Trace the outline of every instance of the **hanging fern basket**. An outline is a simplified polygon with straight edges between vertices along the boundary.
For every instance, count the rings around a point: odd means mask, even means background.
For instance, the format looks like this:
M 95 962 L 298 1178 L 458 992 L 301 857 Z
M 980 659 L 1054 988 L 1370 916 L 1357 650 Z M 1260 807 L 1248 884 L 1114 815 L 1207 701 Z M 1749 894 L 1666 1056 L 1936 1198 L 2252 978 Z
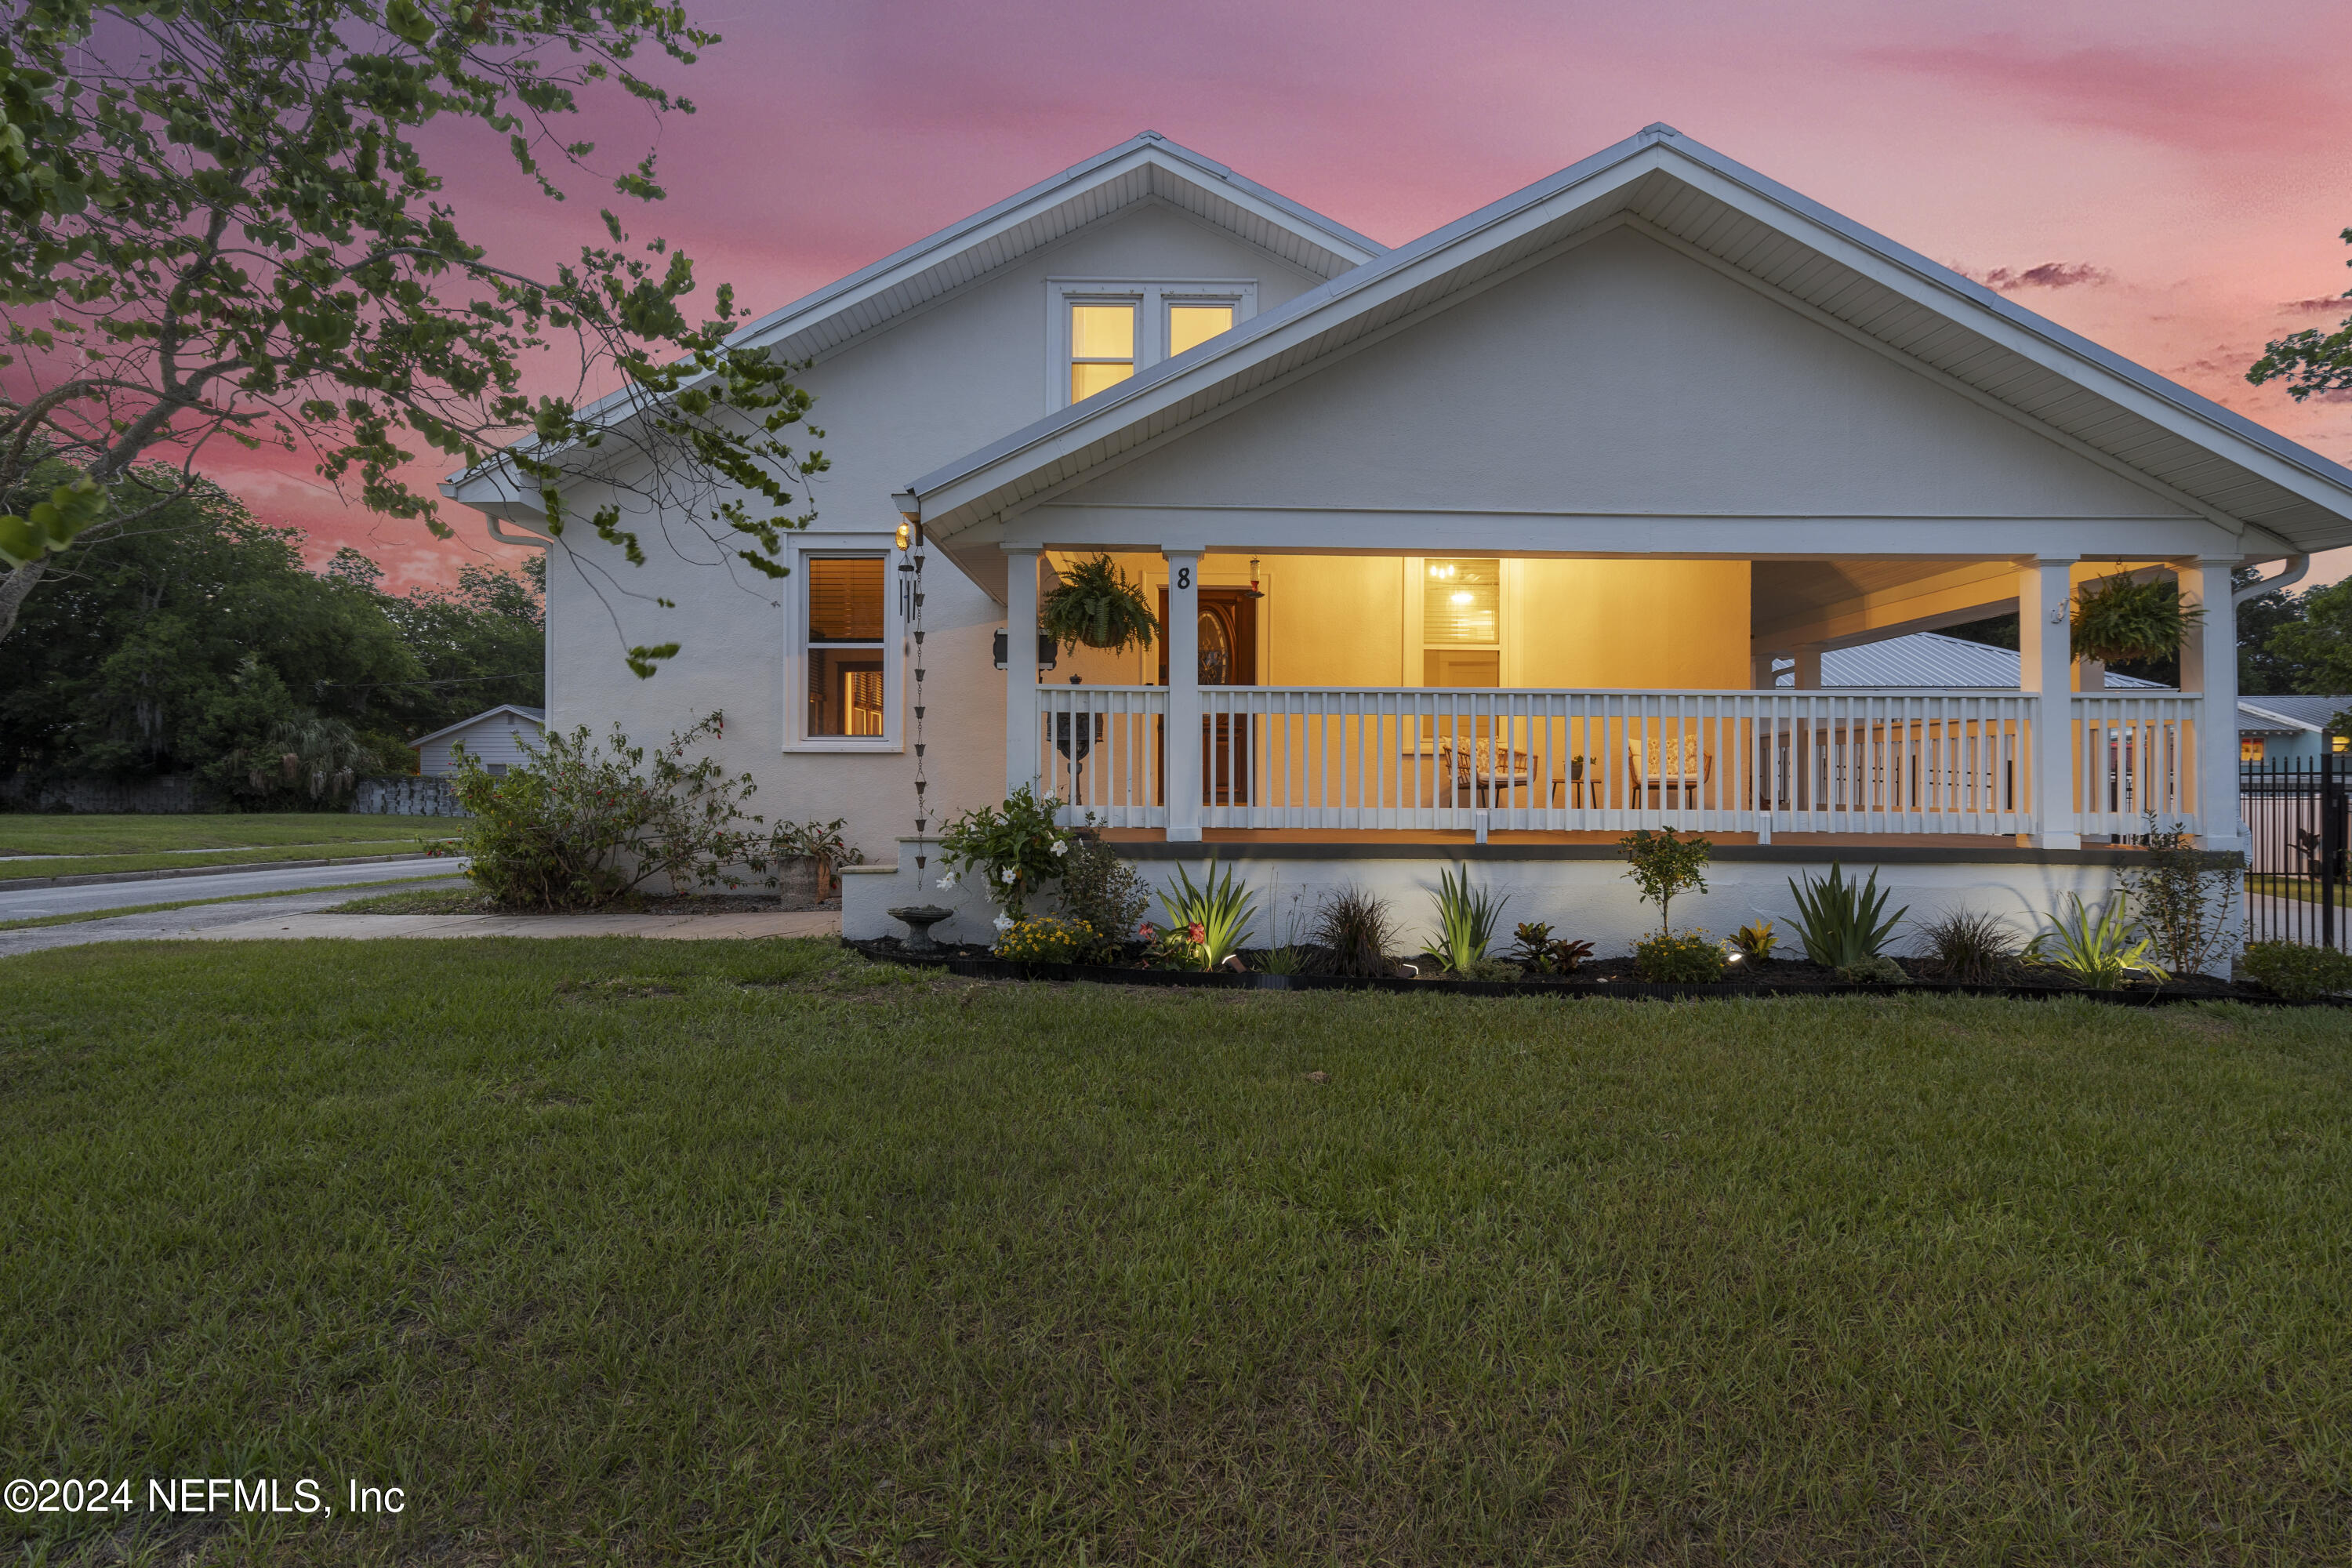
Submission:
M 2111 664 L 2161 660 L 2178 654 L 2190 628 L 2203 621 L 2203 607 L 2183 605 L 2177 580 L 2168 576 L 2143 581 L 2123 574 L 2084 586 L 2078 594 L 2073 612 L 2072 657 Z
M 1106 553 L 1073 567 L 1040 605 L 1039 627 L 1071 650 L 1081 646 L 1115 652 L 1151 647 L 1158 631 L 1158 617 L 1139 586 L 1127 578 Z

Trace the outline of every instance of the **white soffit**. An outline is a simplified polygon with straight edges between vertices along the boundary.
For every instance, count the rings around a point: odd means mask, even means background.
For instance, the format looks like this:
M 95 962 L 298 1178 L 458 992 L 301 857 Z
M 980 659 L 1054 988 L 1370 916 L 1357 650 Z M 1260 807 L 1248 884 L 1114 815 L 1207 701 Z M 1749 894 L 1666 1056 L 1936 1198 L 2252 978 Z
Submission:
M 1603 225 L 1630 222 L 2035 421 L 2058 436 L 2146 476 L 2209 516 L 2252 524 L 2300 551 L 2352 544 L 2352 472 L 2084 339 L 1663 126 L 1657 126 L 1381 257 L 1247 322 L 1200 356 L 1181 355 L 917 481 L 913 488 L 940 537 L 1014 510 L 1218 408 L 1388 329 Z M 2252 538 L 2249 554 L 2281 553 L 2267 539 Z

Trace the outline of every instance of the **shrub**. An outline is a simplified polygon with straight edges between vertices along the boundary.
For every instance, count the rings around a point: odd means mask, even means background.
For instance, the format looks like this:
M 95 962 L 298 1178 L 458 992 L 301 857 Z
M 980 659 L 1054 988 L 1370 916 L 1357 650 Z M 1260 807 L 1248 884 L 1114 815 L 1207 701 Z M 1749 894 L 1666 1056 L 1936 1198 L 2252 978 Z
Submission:
M 2271 941 L 2250 943 L 2244 952 L 2244 968 L 2255 980 L 2284 999 L 2305 1002 L 2352 990 L 2352 956 L 2330 948 L 2284 941 Z
M 1541 973 L 1571 973 L 1592 953 L 1593 945 L 1590 941 L 1552 938 L 1552 927 L 1547 922 L 1520 922 L 1515 929 L 1515 942 L 1511 955 L 1524 969 Z
M 1779 944 L 1779 938 L 1771 921 L 1767 920 L 1751 922 L 1737 931 L 1729 940 L 1729 947 L 1748 963 L 1760 963 L 1770 960 Z
M 1053 914 L 1016 921 L 1002 932 L 993 950 L 996 956 L 1008 962 L 1066 963 L 1076 961 L 1097 939 L 1096 931 L 1085 922 Z
M 863 852 L 845 839 L 843 831 L 846 820 L 838 818 L 824 824 L 780 822 L 769 832 L 767 857 L 779 860 L 796 858 L 811 858 L 818 863 L 821 882 L 830 882 L 838 868 L 865 863 Z
M 1148 910 L 1150 892 L 1131 864 L 1097 838 L 1084 836 L 1064 858 L 1060 888 L 1064 913 L 1090 928 L 1094 935 L 1086 956 L 1097 962 L 1113 957 L 1121 943 L 1136 935 Z
M 1333 973 L 1352 977 L 1383 977 L 1392 973 L 1388 952 L 1397 936 L 1394 915 L 1387 901 L 1352 886 L 1328 897 L 1318 910 L 1312 934 L 1316 942 L 1328 951 Z
M 714 760 L 687 758 L 694 743 L 720 734 L 722 719 L 715 712 L 649 754 L 614 726 L 608 753 L 583 725 L 568 735 L 555 731 L 525 748 L 528 763 L 494 776 L 472 756 L 460 754 L 453 793 L 470 816 L 461 831 L 472 881 L 505 906 L 555 910 L 596 907 L 664 878 L 676 892 L 743 884 L 736 867 L 766 873 L 765 837 L 753 832 L 741 808 L 755 788 L 749 774 L 729 780 Z
M 1441 873 L 1441 888 L 1433 896 L 1440 937 L 1429 953 L 1446 971 L 1459 974 L 1486 960 L 1499 913 L 1507 898 L 1496 901 L 1485 889 L 1472 889 L 1465 866 Z
M 1834 862 L 1827 879 L 1809 879 L 1801 889 L 1793 879 L 1788 883 L 1799 907 L 1798 931 L 1808 960 L 1826 967 L 1842 971 L 1880 952 L 1883 943 L 1907 910 L 1907 906 L 1882 921 L 1880 917 L 1887 895 L 1876 889 L 1874 868 L 1864 884 L 1853 884 L 1843 879 L 1842 866 Z
M 1910 977 L 1894 959 L 1882 954 L 1870 954 L 1839 971 L 1840 977 L 1850 983 L 1899 985 L 1911 984 Z
M 955 887 L 964 875 L 979 873 L 992 900 L 1015 921 L 1024 917 L 1026 898 L 1061 875 L 1075 836 L 1055 820 L 1061 803 L 1050 796 L 1041 800 L 1024 784 L 996 806 L 975 807 L 946 825 L 940 838 L 940 858 L 945 868 L 938 885 L 943 889 Z
M 1643 981 L 1656 984 L 1683 984 L 1721 981 L 1727 966 L 1726 952 L 1703 931 L 1693 931 L 1679 936 L 1663 932 L 1637 942 L 1633 953 L 1636 974 Z
M 2068 894 L 2069 909 L 2049 916 L 2049 928 L 2036 936 L 2027 948 L 2025 956 L 2097 989 L 2112 988 L 2129 973 L 2144 973 L 2162 982 L 2169 975 L 2151 954 L 2152 941 L 2128 914 L 2129 894 L 2118 891 L 2112 900 L 2096 906 L 2086 906 L 2078 895 Z
M 1523 979 L 1523 971 L 1517 963 L 1499 957 L 1483 957 L 1465 967 L 1450 969 L 1449 973 L 1455 980 L 1496 983 L 1515 983 Z
M 2228 936 L 2229 920 L 2242 885 L 2243 857 L 2238 853 L 2198 848 L 2180 824 L 2160 828 L 2155 812 L 2147 815 L 2144 860 L 2125 872 L 2119 881 L 2142 910 L 2140 920 L 2160 961 L 2174 973 L 2201 973 L 2216 964 Z
M 1696 835 L 1682 839 L 1672 827 L 1659 830 L 1638 830 L 1620 840 L 1620 849 L 1631 863 L 1625 875 L 1638 884 L 1643 900 L 1656 903 L 1661 910 L 1661 936 L 1668 934 L 1670 900 L 1679 892 L 1708 890 L 1702 871 L 1711 854 L 1711 842 Z
M 1213 858 L 1206 868 L 1202 885 L 1196 887 L 1182 866 L 1177 867 L 1178 888 L 1162 893 L 1160 900 L 1171 928 L 1190 932 L 1189 941 L 1199 946 L 1200 969 L 1214 969 L 1238 948 L 1248 932 L 1255 900 L 1245 886 L 1235 882 L 1230 868 L 1221 868 Z
M 1937 972 L 1947 978 L 1965 983 L 1982 984 L 1997 982 L 2008 975 L 2016 962 L 2020 944 L 2016 933 L 2008 922 L 1988 913 L 1952 910 L 1926 923 L 1920 930 L 1928 943 L 1930 961 Z

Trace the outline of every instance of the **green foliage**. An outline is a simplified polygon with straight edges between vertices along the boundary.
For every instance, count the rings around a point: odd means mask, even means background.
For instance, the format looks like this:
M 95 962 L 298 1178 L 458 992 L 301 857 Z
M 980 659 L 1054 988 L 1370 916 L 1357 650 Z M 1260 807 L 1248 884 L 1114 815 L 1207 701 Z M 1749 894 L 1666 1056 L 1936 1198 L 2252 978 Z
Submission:
M 1465 865 L 1441 874 L 1441 888 L 1433 895 L 1439 938 L 1429 952 L 1445 971 L 1460 975 L 1486 959 L 1501 910 L 1509 899 L 1496 900 L 1486 889 L 1472 889 Z
M 1317 910 L 1313 930 L 1314 941 L 1326 951 L 1333 973 L 1358 978 L 1385 977 L 1392 973 L 1393 964 L 1388 954 L 1399 937 L 1395 914 L 1387 901 L 1360 888 L 1350 887 L 1328 895 Z
M 1664 931 L 1636 943 L 1633 955 L 1637 978 L 1651 984 L 1696 984 L 1721 981 L 1728 963 L 1724 950 L 1704 930 L 1695 930 L 1677 936 Z
M 1524 969 L 1541 973 L 1571 973 L 1592 953 L 1593 944 L 1589 941 L 1553 938 L 1551 925 L 1547 922 L 1520 922 L 1515 929 L 1514 958 Z
M 2177 656 L 2189 629 L 2205 618 L 2203 605 L 2184 606 L 2177 579 L 2168 575 L 2144 581 L 2123 573 L 2080 588 L 2072 613 L 2071 644 L 2073 658 L 2095 659 L 2111 664 L 2158 659 Z
M 1747 963 L 1759 963 L 1770 961 L 1779 944 L 1779 938 L 1772 922 L 1769 920 L 1751 922 L 1737 931 L 1729 940 L 1728 946 Z
M 1139 586 L 1129 580 L 1106 553 L 1071 567 L 1040 605 L 1039 626 L 1070 650 L 1080 645 L 1115 652 L 1152 646 L 1158 628 L 1157 615 Z
M 2248 974 L 2280 997 L 2293 1001 L 2308 1001 L 2352 991 L 2352 955 L 2334 949 L 2284 941 L 2251 942 L 2245 950 L 2243 963 Z
M 688 526 L 757 571 L 780 575 L 781 532 L 810 521 L 800 483 L 827 465 L 788 441 L 811 407 L 793 364 L 730 340 L 744 315 L 725 286 L 705 293 L 692 259 L 658 238 L 635 243 L 609 209 L 570 260 L 536 275 L 490 252 L 446 195 L 436 159 L 466 164 L 502 149 L 547 197 L 561 200 L 557 174 L 589 169 L 597 149 L 562 123 L 607 93 L 626 94 L 656 117 L 693 107 L 644 72 L 647 61 L 684 66 L 717 39 L 663 0 L 244 0 L 233 5 L 39 0 L 13 13 L 0 89 L 0 329 L 14 390 L 0 420 L 0 637 L 66 542 L 127 533 L 147 515 L 112 486 L 144 456 L 235 444 L 315 453 L 319 471 L 372 510 L 448 534 L 437 496 L 404 477 L 417 457 L 498 467 L 543 510 L 562 549 L 580 521 L 632 563 L 645 558 L 624 506 Z M 564 485 L 591 463 L 618 492 L 584 519 L 573 515 Z M 617 195 L 644 202 L 663 196 L 650 155 L 611 174 Z M 567 384 L 619 388 L 593 405 L 536 389 Z M 629 648 L 631 666 L 648 675 L 675 645 Z M 554 350 L 577 354 L 572 374 L 531 371 Z M 29 471 L 45 456 L 69 470 L 61 481 Z
M 1879 953 L 1883 944 L 1907 910 L 1907 906 L 1882 919 L 1886 895 L 1876 888 L 1874 868 L 1864 884 L 1853 884 L 1843 878 L 1841 864 L 1834 862 L 1827 879 L 1808 879 L 1801 889 L 1793 879 L 1788 883 L 1799 908 L 1798 934 L 1808 960 L 1832 969 L 1843 970 Z
M 652 752 L 632 744 L 616 724 L 605 750 L 583 725 L 569 734 L 551 730 L 539 746 L 526 746 L 530 763 L 495 776 L 459 747 L 454 793 L 471 816 L 463 821 L 462 842 L 473 882 L 507 908 L 542 910 L 593 909 L 661 880 L 674 893 L 738 888 L 752 878 L 774 886 L 762 820 L 741 810 L 755 788 L 749 773 L 730 780 L 713 759 L 689 757 L 693 746 L 721 734 L 721 716 L 714 713 Z
M 1683 891 L 1707 891 L 1703 871 L 1711 855 L 1711 842 L 1695 834 L 1685 839 L 1671 828 L 1637 831 L 1620 840 L 1620 849 L 1631 863 L 1625 875 L 1638 884 L 1643 900 L 1657 904 L 1661 911 L 1661 936 L 1670 933 L 1669 913 L 1671 899 Z
M 1092 960 L 1108 960 L 1124 942 L 1136 940 L 1149 906 L 1149 890 L 1130 863 L 1096 836 L 1079 836 L 1073 849 L 1064 856 L 1059 891 L 1064 911 L 1095 933 L 1087 954 Z
M 1057 915 L 1044 915 L 1016 921 L 1001 933 L 993 949 L 994 955 L 1009 962 L 1034 963 L 1066 963 L 1079 961 L 1098 940 L 1097 933 L 1088 923 Z
M 1181 864 L 1176 867 L 1177 887 L 1162 893 L 1160 899 L 1172 931 L 1183 933 L 1197 949 L 1197 968 L 1215 969 L 1244 943 L 1255 911 L 1255 898 L 1246 886 L 1236 882 L 1230 868 L 1221 868 L 1213 857 L 1206 867 L 1202 884 L 1196 887 Z
M 845 819 L 836 818 L 829 822 L 799 824 L 780 821 L 769 833 L 767 857 L 777 859 L 798 858 L 814 858 L 829 868 L 865 863 L 864 852 L 845 839 Z
M 1061 802 L 1050 796 L 1041 799 L 1024 784 L 999 805 L 975 807 L 947 824 L 939 839 L 944 870 L 938 883 L 942 889 L 954 888 L 965 875 L 979 874 L 990 899 L 1015 921 L 1025 917 L 1025 901 L 1045 883 L 1060 879 L 1076 837 L 1056 822 Z
M 2345 320 L 2334 330 L 2305 329 L 2266 344 L 2264 353 L 2250 368 L 2245 378 L 2257 386 L 2275 379 L 2285 379 L 2288 395 L 2299 403 L 2315 395 L 2325 397 L 2352 392 L 2352 302 L 2347 302 Z M 2352 245 L 2352 228 L 2346 228 L 2339 237 Z
M 2200 973 L 2217 966 L 2229 936 L 2230 919 L 2243 884 L 2244 857 L 2239 853 L 2200 848 L 2182 824 L 2162 826 L 2154 812 L 2147 814 L 2143 856 L 2118 880 L 2141 910 L 2140 922 L 2149 936 L 2158 957 L 2172 973 Z
M 1912 984 L 1910 977 L 1894 959 L 1885 955 L 1874 953 L 1859 959 L 1854 963 L 1839 970 L 1840 977 L 1850 983 L 1896 985 Z
M 2067 908 L 2048 916 L 2048 928 L 2037 934 L 2026 948 L 2026 958 L 2057 970 L 2093 988 L 2113 988 L 2129 974 L 2139 973 L 2160 982 L 2170 976 L 2152 953 L 2154 942 L 2128 914 L 2129 894 L 2119 890 L 2112 899 L 2095 906 L 2086 906 L 2079 895 L 2067 894 Z
M 1969 984 L 1993 984 L 2006 978 L 2019 956 L 2019 940 L 2008 921 L 1981 911 L 1949 910 L 1924 923 L 1919 930 L 1928 944 L 1930 960 L 1946 979 Z

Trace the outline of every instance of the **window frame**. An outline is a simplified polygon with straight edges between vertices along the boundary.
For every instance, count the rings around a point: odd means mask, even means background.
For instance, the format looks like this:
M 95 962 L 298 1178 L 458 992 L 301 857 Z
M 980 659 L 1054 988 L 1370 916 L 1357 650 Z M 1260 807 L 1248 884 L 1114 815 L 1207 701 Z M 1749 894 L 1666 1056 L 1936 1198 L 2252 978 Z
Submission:
M 897 590 L 895 533 L 878 531 L 831 534 L 786 541 L 784 614 L 783 753 L 897 753 L 904 751 L 901 729 L 903 701 L 904 621 Z M 806 732 L 810 647 L 806 605 L 809 580 L 804 563 L 824 558 L 878 558 L 884 563 L 882 658 L 884 678 L 884 732 L 877 736 L 812 736 Z
M 1051 413 L 1072 405 L 1071 308 L 1080 304 L 1123 304 L 1134 307 L 1136 317 L 1135 374 L 1139 375 L 1167 358 L 1172 305 L 1231 305 L 1236 327 L 1257 314 L 1257 280 L 1254 279 L 1136 279 L 1055 277 L 1046 279 L 1046 410 Z

